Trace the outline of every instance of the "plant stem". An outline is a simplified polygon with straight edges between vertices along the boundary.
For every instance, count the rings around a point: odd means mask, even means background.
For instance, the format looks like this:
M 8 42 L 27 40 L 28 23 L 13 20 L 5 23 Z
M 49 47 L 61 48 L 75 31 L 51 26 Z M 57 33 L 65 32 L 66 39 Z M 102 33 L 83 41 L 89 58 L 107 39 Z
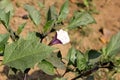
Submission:
M 76 77 L 70 80 L 75 80 L 81 77 L 81 78 L 85 76 L 87 76 L 98 70 L 100 68 L 106 68 L 110 70 L 111 69 L 113 69 L 114 65 L 110 60 L 109 62 L 105 62 L 103 63 L 99 62 L 92 68 L 86 71 L 81 73 Z
M 24 80 L 27 80 L 27 74 L 25 72 L 24 76 Z
M 78 76 L 70 80 L 75 80 L 81 77 L 83 77 L 89 75 L 94 72 L 98 70 L 99 68 L 100 67 L 96 66 L 95 67 L 89 70 L 82 73 Z
M 8 29 L 7 27 L 7 31 L 9 32 L 10 36 L 13 41 L 16 41 L 16 39 L 19 39 L 19 36 L 15 34 L 15 33 L 10 27 L 10 25 Z

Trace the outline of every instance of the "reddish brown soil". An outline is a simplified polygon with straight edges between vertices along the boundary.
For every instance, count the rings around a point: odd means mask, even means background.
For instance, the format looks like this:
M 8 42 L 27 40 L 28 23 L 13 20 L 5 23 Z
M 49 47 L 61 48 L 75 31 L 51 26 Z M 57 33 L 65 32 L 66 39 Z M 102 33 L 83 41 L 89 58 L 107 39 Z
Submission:
M 93 14 L 94 17 L 97 23 L 95 24 L 90 25 L 85 28 L 84 28 L 81 30 L 72 30 L 72 31 L 68 33 L 70 33 L 71 43 L 64 45 L 54 45 L 54 47 L 58 47 L 61 51 L 62 52 L 62 56 L 64 57 L 66 56 L 68 51 L 71 46 L 71 44 L 77 48 L 78 49 L 84 52 L 89 49 L 94 49 L 98 50 L 102 48 L 101 47 L 105 46 L 106 44 L 109 40 L 112 35 L 120 31 L 120 1 L 118 0 L 93 0 L 94 3 L 96 7 L 96 10 L 100 13 L 98 14 Z M 34 5 L 37 9 L 38 8 L 37 3 L 37 1 L 41 1 L 41 2 L 45 1 L 45 6 L 47 9 L 50 5 L 55 4 L 56 8 L 57 7 L 58 12 L 59 11 L 61 6 L 65 0 L 23 0 L 25 1 L 19 0 L 11 0 L 14 5 L 15 12 L 14 16 L 11 21 L 10 25 L 12 26 L 13 30 L 16 30 L 18 26 L 19 25 L 24 22 L 27 22 L 27 24 L 25 28 L 21 34 L 21 36 L 23 36 L 25 37 L 28 32 L 32 31 L 36 31 L 41 32 L 41 28 L 36 29 L 32 22 L 29 20 L 31 19 L 25 20 L 20 17 L 28 13 L 23 9 L 23 5 L 27 3 Z M 29 71 L 29 79 L 32 80 L 37 80 L 37 78 L 40 78 L 40 80 L 51 80 L 56 76 L 51 76 L 47 75 L 44 73 L 40 71 L 36 68 L 33 71 L 32 69 L 30 73 Z M 14 77 L 10 79 L 10 76 L 8 79 L 7 74 L 7 69 L 5 70 L 4 66 L 1 66 L 0 69 L 0 80 L 19 80 Z M 70 0 L 74 2 L 70 2 L 70 13 L 68 16 L 68 20 L 72 15 L 75 10 L 79 10 L 80 8 L 74 3 L 77 2 L 81 2 L 81 0 Z M 45 22 L 45 19 L 44 14 L 45 14 L 44 10 L 40 10 L 42 16 L 42 21 L 40 27 L 44 27 L 43 26 Z M 2 24 L 0 24 L 0 33 L 3 34 L 7 32 L 5 28 L 4 28 Z M 74 77 L 74 74 L 70 73 L 68 73 L 63 77 L 67 77 L 68 79 L 69 80 Z M 59 70 L 61 75 L 62 74 L 64 73 L 64 70 Z M 104 32 L 104 34 L 103 35 L 100 31 L 101 28 Z M 117 75 L 117 79 L 115 80 L 120 80 L 119 75 Z M 50 39 L 52 38 L 50 37 L 54 35 L 54 33 L 49 35 Z M 48 43 L 49 41 L 44 40 L 45 43 Z M 101 80 L 103 80 L 102 78 Z M 18 6 L 20 7 L 17 7 Z

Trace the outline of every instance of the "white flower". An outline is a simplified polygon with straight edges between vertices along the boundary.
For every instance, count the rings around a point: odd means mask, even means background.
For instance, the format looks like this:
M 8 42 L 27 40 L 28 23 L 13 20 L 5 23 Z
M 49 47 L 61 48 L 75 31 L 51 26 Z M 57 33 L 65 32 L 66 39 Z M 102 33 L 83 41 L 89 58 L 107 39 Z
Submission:
M 70 42 L 70 38 L 69 37 L 68 32 L 61 29 L 58 31 L 57 32 L 57 39 L 61 41 L 63 43 L 61 44 L 66 44 Z

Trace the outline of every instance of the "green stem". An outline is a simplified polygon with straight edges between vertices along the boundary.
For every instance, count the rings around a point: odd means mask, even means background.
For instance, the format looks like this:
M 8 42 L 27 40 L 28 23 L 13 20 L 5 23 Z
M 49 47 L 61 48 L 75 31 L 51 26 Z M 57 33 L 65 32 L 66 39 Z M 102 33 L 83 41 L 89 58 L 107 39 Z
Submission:
M 10 25 L 8 29 L 7 27 L 7 30 L 9 33 L 12 40 L 15 41 L 19 38 L 19 36 L 15 34 L 15 33 L 10 27 Z

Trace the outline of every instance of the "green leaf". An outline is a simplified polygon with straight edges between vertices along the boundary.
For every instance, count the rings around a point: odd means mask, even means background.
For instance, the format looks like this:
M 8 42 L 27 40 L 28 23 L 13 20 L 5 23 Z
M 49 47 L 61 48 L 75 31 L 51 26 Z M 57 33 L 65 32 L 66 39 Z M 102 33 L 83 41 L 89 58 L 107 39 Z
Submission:
M 40 8 L 44 8 L 44 4 L 43 3 L 39 1 L 38 4 L 38 5 Z
M 118 33 L 112 37 L 110 41 L 106 47 L 106 51 L 105 51 L 107 56 L 111 56 L 112 58 L 112 56 L 117 54 L 120 53 L 120 32 Z
M 71 64 L 75 64 L 75 61 L 77 57 L 76 58 L 77 53 L 75 48 L 71 47 L 68 52 L 67 58 L 70 65 Z
M 94 50 L 90 50 L 87 54 L 88 54 L 88 57 L 90 64 L 94 64 L 100 60 L 101 53 L 97 52 L 99 51 Z
M 19 26 L 17 30 L 17 34 L 19 35 L 22 31 L 24 28 L 26 24 L 27 23 L 24 23 L 20 25 Z
M 77 67 L 79 70 L 83 70 L 87 67 L 87 63 L 86 59 L 82 53 L 78 51 L 77 52 L 77 56 L 76 54 L 77 58 Z
M 54 26 L 56 19 L 57 21 L 57 16 L 58 16 L 55 8 L 53 4 L 52 6 L 50 6 L 48 11 L 47 14 L 47 20 L 45 25 L 43 29 L 44 29 L 44 33 L 45 35 L 51 31 L 51 30 Z
M 47 61 L 51 63 L 52 63 L 53 66 L 57 68 L 64 69 L 65 69 L 65 66 L 61 59 L 58 57 L 58 53 L 53 53 L 45 59 Z
M 35 41 L 37 40 L 27 40 L 19 39 L 18 41 L 10 44 L 6 45 L 4 53 L 4 57 L 3 64 L 7 65 L 7 66 L 15 68 L 20 70 L 23 71 L 27 68 L 31 68 L 32 67 L 37 63 L 44 59 L 51 54 L 54 49 L 55 48 L 50 47 L 38 42 Z
M 6 28 L 8 29 L 9 25 L 10 17 L 10 12 L 6 13 L 5 12 L 3 9 L 0 9 L 0 20 L 5 27 Z
M 78 66 L 76 67 L 80 70 L 84 70 L 87 66 L 87 60 L 85 56 L 79 51 L 72 47 L 72 48 L 69 49 L 68 56 L 67 56 L 69 60 L 69 65 L 72 64 L 75 66 Z
M 120 73 L 120 57 L 118 55 L 117 59 L 116 57 L 114 61 L 113 59 L 113 64 L 114 62 L 116 72 Z
M 10 0 L 3 0 L 1 1 L 0 2 L 0 9 L 3 9 L 7 14 L 9 11 L 12 16 L 14 11 L 13 6 Z
M 38 37 L 36 32 L 29 32 L 26 39 L 29 40 L 33 40 L 40 41 L 40 38 Z
M 47 21 L 51 21 L 52 20 L 56 21 L 58 16 L 56 11 L 56 7 L 55 9 L 54 5 L 53 5 L 49 7 L 49 9 L 47 13 Z
M 92 23 L 95 23 L 95 19 L 87 12 L 83 11 L 85 12 L 77 12 L 73 17 L 69 24 L 68 28 L 71 29 L 76 28 L 81 26 L 85 26 Z
M 68 80 L 65 78 L 54 78 L 56 79 L 52 79 L 55 80 Z
M 5 45 L 7 42 L 9 38 L 9 34 L 0 34 L 0 51 L 3 51 L 5 47 Z
M 54 66 L 49 62 L 44 60 L 42 61 L 38 64 L 38 65 L 41 70 L 50 75 L 54 75 Z
M 54 22 L 54 20 L 51 20 L 47 21 L 43 29 L 44 29 L 44 33 L 47 34 L 49 31 L 50 33 L 51 28 L 52 29 Z
M 89 7 L 89 0 L 83 0 L 84 5 L 87 7 Z
M 57 22 L 59 23 L 63 21 L 65 19 L 66 19 L 67 16 L 69 12 L 69 2 L 70 1 L 66 0 L 64 4 L 62 6 L 60 10 L 59 16 L 58 17 L 58 21 Z
M 41 19 L 39 11 L 36 9 L 34 9 L 36 8 L 30 5 L 28 5 L 26 4 L 24 8 L 28 11 L 30 17 L 34 24 L 37 26 L 40 24 L 40 17 Z

